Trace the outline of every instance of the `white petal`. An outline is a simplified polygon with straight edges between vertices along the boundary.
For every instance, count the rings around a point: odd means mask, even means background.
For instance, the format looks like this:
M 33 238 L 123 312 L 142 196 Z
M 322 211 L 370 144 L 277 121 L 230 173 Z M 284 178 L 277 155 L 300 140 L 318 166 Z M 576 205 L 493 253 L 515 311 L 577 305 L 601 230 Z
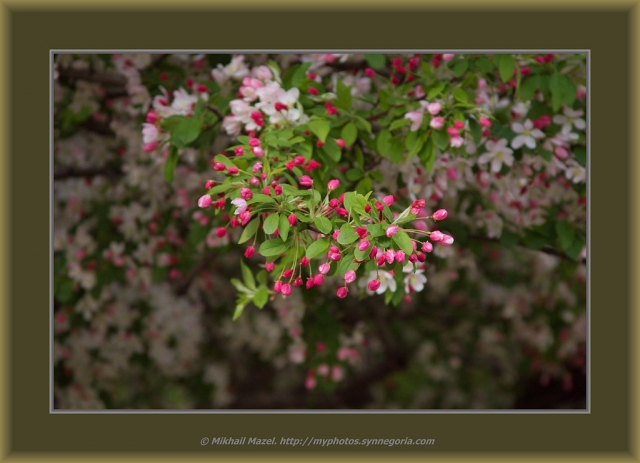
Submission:
M 527 147 L 531 149 L 534 149 L 536 145 L 535 139 L 533 137 L 529 136 L 530 137 L 525 137 L 525 138 L 524 142 Z
M 524 127 L 521 123 L 515 122 L 511 125 L 512 130 L 517 133 L 521 133 L 524 131 Z
M 525 137 L 522 135 L 518 135 L 520 136 L 516 136 L 511 142 L 511 146 L 515 149 L 519 149 L 525 142 Z

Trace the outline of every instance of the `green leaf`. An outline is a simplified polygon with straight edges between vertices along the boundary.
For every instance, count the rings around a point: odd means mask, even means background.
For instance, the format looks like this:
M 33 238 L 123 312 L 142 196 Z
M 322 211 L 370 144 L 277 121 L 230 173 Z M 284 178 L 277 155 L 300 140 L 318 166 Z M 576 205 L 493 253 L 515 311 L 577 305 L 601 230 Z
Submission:
M 239 240 L 238 239 L 238 244 L 241 244 L 247 241 L 252 237 L 253 237 L 257 230 L 260 222 L 260 218 L 256 217 L 256 218 L 252 220 L 247 224 L 242 233 Z
M 267 195 L 260 193 L 256 193 L 258 194 L 254 194 L 251 200 L 247 201 L 248 204 L 265 203 L 273 203 L 277 202 L 271 197 Z
M 572 246 L 575 236 L 575 230 L 573 226 L 569 223 L 565 221 L 557 221 L 555 227 L 556 227 L 556 231 L 560 240 L 560 243 L 562 250 L 566 251 Z
M 354 262 L 353 263 L 354 257 L 354 252 L 350 252 L 349 254 L 343 256 L 339 263 L 338 270 L 339 275 L 343 277 L 346 272 L 350 270 L 356 270 L 360 265 Z
M 207 194 L 211 196 L 217 195 L 219 193 L 225 192 L 230 189 L 234 186 L 232 182 L 226 182 L 219 185 L 215 185 L 215 186 L 208 190 Z
M 393 235 L 392 239 L 400 248 L 408 256 L 413 253 L 412 241 L 409 236 L 404 230 L 398 229 L 397 234 Z
M 385 231 L 382 225 L 380 224 L 371 224 L 366 226 L 368 233 L 373 237 L 385 236 Z
M 386 63 L 386 56 L 383 54 L 364 54 L 364 58 L 369 66 L 374 69 L 380 69 L 384 67 Z
M 234 321 L 238 319 L 241 315 L 243 311 L 247 304 L 246 302 L 242 302 L 242 303 L 239 302 L 236 306 L 234 313 L 233 318 Z
M 539 82 L 539 76 L 535 75 L 525 77 L 519 88 L 520 96 L 523 101 L 528 101 L 532 99 L 534 94 L 540 86 Z
M 362 117 L 358 116 L 356 116 L 356 126 L 361 130 L 363 130 L 369 134 L 371 134 L 372 130 L 371 123 Z
M 170 146 L 169 154 L 165 163 L 164 174 L 165 179 L 169 184 L 173 181 L 175 169 L 178 161 L 179 156 L 178 153 L 178 149 L 174 146 Z
M 283 88 L 288 89 L 295 87 L 299 87 L 302 82 L 306 79 L 306 72 L 312 64 L 311 62 L 307 62 L 299 65 L 295 65 L 291 67 L 283 77 Z
M 354 232 L 352 227 L 349 223 L 345 223 L 340 229 L 340 233 L 338 235 L 337 240 L 339 244 L 345 245 L 350 244 L 354 242 L 359 238 L 358 234 Z
M 538 152 L 542 158 L 546 160 L 547 162 L 551 162 L 553 154 L 552 153 L 552 152 L 540 147 L 538 148 Z
M 449 144 L 449 138 L 447 134 L 442 130 L 434 130 L 430 133 L 432 134 L 432 139 L 435 145 L 442 151 L 446 149 Z
M 567 255 L 575 260 L 579 259 L 580 255 L 586 244 L 586 242 L 584 238 L 578 235 L 577 234 L 574 238 L 573 242 L 566 250 Z
M 392 122 L 389 127 L 389 130 L 392 131 L 398 128 L 406 126 L 410 124 L 411 122 L 410 120 L 406 118 L 401 118 L 403 119 L 398 119 Z
M 475 64 L 482 70 L 486 73 L 491 73 L 494 69 L 494 64 L 487 58 L 483 56 L 475 60 Z
M 503 228 L 502 234 L 500 239 L 500 243 L 506 247 L 512 247 L 516 245 L 518 243 L 519 239 L 518 235 L 510 231 L 506 228 Z
M 319 216 L 315 217 L 313 222 L 318 230 L 325 234 L 329 234 L 333 231 L 333 227 L 331 221 L 325 217 Z
M 562 103 L 563 99 L 563 92 L 560 80 L 560 73 L 556 70 L 550 78 L 549 84 L 549 88 L 551 93 L 552 101 L 552 108 L 554 112 L 558 111 Z
M 372 186 L 372 182 L 370 178 L 368 177 L 364 177 L 366 178 L 361 179 L 356 186 L 356 191 L 361 194 L 366 194 L 370 193 L 373 187 Z
M 384 129 L 385 130 L 381 130 L 377 137 L 376 144 L 377 144 L 377 148 L 380 154 L 385 157 L 390 154 L 392 134 L 388 130 Z
M 312 259 L 317 256 L 327 252 L 330 246 L 329 240 L 325 238 L 321 238 L 310 244 L 307 248 L 305 254 L 308 259 Z
M 308 126 L 311 131 L 320 139 L 320 141 L 324 143 L 329 132 L 331 127 L 331 125 L 329 121 L 322 119 L 315 119 L 308 122 Z
M 268 300 L 269 295 L 268 290 L 266 286 L 260 286 L 254 295 L 253 299 L 253 303 L 260 309 L 264 307 Z
M 290 224 L 287 217 L 283 213 L 281 216 L 280 214 L 279 225 L 279 234 L 282 241 L 286 241 L 287 238 L 289 233 L 290 228 Z
M 278 227 L 280 218 L 280 215 L 277 213 L 272 213 L 265 219 L 263 227 L 264 232 L 269 235 L 273 234 Z
M 418 156 L 422 163 L 427 169 L 429 173 L 432 171 L 436 156 L 435 153 L 435 145 L 432 139 L 428 139 L 423 146 L 421 150 L 418 154 Z
M 577 162 L 584 167 L 586 167 L 586 162 L 587 158 L 586 153 L 586 147 L 577 146 L 572 149 Z
M 340 80 L 338 80 L 337 91 L 337 97 L 336 106 L 341 109 L 348 111 L 351 109 L 352 102 L 351 87 L 347 86 Z
M 402 141 L 397 138 L 393 138 L 391 142 L 390 160 L 395 163 L 401 162 L 404 158 L 404 154 L 405 150 Z
M 237 291 L 248 294 L 253 292 L 253 291 L 249 289 L 246 285 L 239 280 L 235 278 L 231 278 L 230 280 L 231 284 L 235 287 Z
M 189 117 L 182 120 L 173 131 L 171 137 L 171 142 L 179 148 L 186 148 L 191 143 L 196 140 L 200 132 L 201 126 L 202 124 L 200 120 L 194 117 Z
M 284 242 L 278 238 L 265 241 L 260 245 L 259 252 L 263 257 L 270 257 L 277 256 L 287 251 L 291 247 L 292 241 L 288 240 Z
M 341 157 L 341 149 L 337 143 L 333 138 L 331 138 L 326 140 L 326 143 L 322 147 L 322 149 L 329 158 L 336 163 L 340 161 Z
M 254 290 L 256 289 L 255 281 L 254 277 L 250 269 L 243 263 L 245 262 L 240 261 L 243 278 L 245 284 L 249 289 Z
M 499 60 L 498 67 L 501 78 L 504 83 L 508 82 L 513 76 L 515 69 L 516 63 L 514 58 L 512 55 L 504 54 L 499 56 Z
M 356 141 L 357 137 L 357 128 L 353 122 L 350 122 L 344 126 L 341 132 L 341 137 L 344 142 L 346 146 L 350 146 Z
M 458 62 L 454 65 L 452 69 L 454 73 L 455 77 L 459 77 L 467 71 L 469 64 L 469 62 L 465 59 L 463 60 Z
M 428 91 L 427 98 L 429 100 L 435 99 L 434 98 L 442 93 L 446 86 L 444 82 L 439 84 Z
M 452 94 L 455 100 L 461 103 L 468 103 L 468 97 L 467 93 L 464 89 L 460 88 L 456 88 L 452 90 Z
M 347 179 L 351 181 L 356 181 L 362 178 L 363 174 L 362 170 L 354 168 L 347 171 L 346 174 Z

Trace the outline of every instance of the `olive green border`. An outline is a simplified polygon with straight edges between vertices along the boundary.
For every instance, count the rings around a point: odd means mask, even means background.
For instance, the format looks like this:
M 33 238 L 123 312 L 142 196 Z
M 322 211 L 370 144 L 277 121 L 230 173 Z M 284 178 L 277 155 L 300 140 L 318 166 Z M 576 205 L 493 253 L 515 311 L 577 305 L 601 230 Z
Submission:
M 364 10 L 375 2 L 314 2 L 336 11 L 307 11 L 295 14 L 246 8 L 237 14 L 214 7 L 198 4 L 188 0 L 180 3 L 180 12 L 162 13 L 158 9 L 175 7 L 175 2 L 157 0 L 145 12 L 142 1 L 109 1 L 110 10 L 98 14 L 85 12 L 108 3 L 57 3 L 0 1 L 1 71 L 0 140 L 4 141 L 0 206 L 5 225 L 2 229 L 0 291 L 5 298 L 1 313 L 0 388 L 0 458 L 9 461 L 45 460 L 76 461 L 124 459 L 154 461 L 222 458 L 319 459 L 356 457 L 360 458 L 511 461 L 526 460 L 565 461 L 569 460 L 638 461 L 637 429 L 638 402 L 633 394 L 637 389 L 638 317 L 633 315 L 640 289 L 631 294 L 629 253 L 639 258 L 638 248 L 631 241 L 630 219 L 634 213 L 627 189 L 635 184 L 629 176 L 640 172 L 637 161 L 631 166 L 630 146 L 639 146 L 628 127 L 638 127 L 637 113 L 628 108 L 629 95 L 639 100 L 631 83 L 638 81 L 636 37 L 640 16 L 636 2 L 519 2 L 517 11 L 505 12 L 507 3 L 494 2 L 474 12 L 463 2 L 447 2 L 456 11 L 426 11 L 441 2 L 393 2 L 394 10 L 377 12 Z M 48 49 L 88 49 L 191 49 L 364 49 L 590 49 L 592 66 L 591 163 L 591 275 L 592 397 L 590 414 L 516 415 L 229 415 L 50 415 L 48 409 L 49 212 L 47 195 L 49 178 Z M 200 438 L 214 435 L 348 437 L 421 437 L 435 437 L 436 445 L 419 453 L 406 448 L 376 449 L 376 454 L 356 452 L 354 447 L 299 453 L 276 447 L 222 453 L 199 445 Z M 137 453 L 106 455 L 109 451 L 164 452 L 160 455 Z M 225 5 L 248 5 L 253 2 L 238 0 Z M 564 452 L 544 456 L 540 451 Z M 359 10 L 344 10 L 358 3 Z M 62 454 L 74 450 L 87 454 Z

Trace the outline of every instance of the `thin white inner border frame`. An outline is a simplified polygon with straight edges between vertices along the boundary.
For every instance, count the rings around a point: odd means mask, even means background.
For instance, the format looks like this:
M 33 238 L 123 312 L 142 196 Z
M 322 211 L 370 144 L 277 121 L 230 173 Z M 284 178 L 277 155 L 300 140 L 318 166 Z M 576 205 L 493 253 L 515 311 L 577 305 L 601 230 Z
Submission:
M 442 50 L 420 49 L 385 49 L 381 50 L 351 49 L 339 50 L 309 49 L 252 50 L 248 49 L 176 49 L 172 50 L 162 49 L 114 49 L 50 49 L 49 58 L 49 104 L 50 126 L 49 167 L 50 192 L 49 213 L 50 230 L 49 251 L 50 280 L 49 284 L 50 310 L 49 325 L 50 331 L 49 355 L 50 361 L 49 370 L 49 414 L 56 414 L 591 414 L 591 408 L 591 267 L 590 263 L 591 237 L 590 222 L 591 212 L 591 181 L 590 177 L 591 141 L 591 49 L 458 49 Z M 269 409 L 263 410 L 194 409 L 172 410 L 70 410 L 54 409 L 53 371 L 54 367 L 53 352 L 54 333 L 53 328 L 53 256 L 53 178 L 54 131 L 53 108 L 53 77 L 54 55 L 59 54 L 112 54 L 116 53 L 127 54 L 131 53 L 210 54 L 258 54 L 271 53 L 275 54 L 342 53 L 358 54 L 369 53 L 391 54 L 414 53 L 431 54 L 444 52 L 474 54 L 543 53 L 573 53 L 586 55 L 587 86 L 586 105 L 587 130 L 586 134 L 587 148 L 586 175 L 587 197 L 586 226 L 587 255 L 586 306 L 587 322 L 586 384 L 586 410 L 487 410 L 409 409 L 365 409 L 345 410 L 341 409 L 319 410 L 308 409 L 290 410 Z

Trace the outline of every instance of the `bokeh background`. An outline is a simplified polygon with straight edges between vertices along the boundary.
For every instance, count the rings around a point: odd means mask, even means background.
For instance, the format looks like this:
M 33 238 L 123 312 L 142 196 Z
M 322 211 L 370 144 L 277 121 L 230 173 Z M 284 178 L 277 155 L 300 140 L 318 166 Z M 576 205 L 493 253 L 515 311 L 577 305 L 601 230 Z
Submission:
M 555 154 L 548 159 L 526 151 L 498 178 L 486 179 L 491 167 L 478 161 L 485 145 L 468 141 L 468 157 L 440 156 L 429 173 L 416 164 L 383 162 L 372 187 L 395 194 L 414 187 L 431 200 L 429 207 L 450 210 L 446 227 L 456 239 L 454 247 L 437 247 L 424 269 L 425 285 L 396 307 L 384 303 L 384 296 L 337 298 L 331 285 L 270 300 L 262 311 L 251 305 L 233 322 L 236 292 L 229 279 L 239 278 L 243 249 L 227 236 L 220 238 L 213 233 L 215 219 L 196 206 L 211 173 L 210 158 L 230 145 L 231 137 L 222 130 L 206 142 L 210 148 L 184 150 L 172 184 L 165 182 L 162 152 L 144 152 L 142 130 L 146 114 L 156 96 L 200 85 L 227 102 L 234 97 L 234 74 L 243 70 L 230 54 L 125 54 L 57 55 L 54 60 L 53 247 L 54 266 L 53 333 L 55 409 L 316 409 L 355 408 L 462 409 L 584 409 L 586 405 L 587 311 L 585 129 L 573 125 L 565 140 L 558 140 L 563 122 L 547 127 L 543 142 Z M 274 59 L 284 69 L 298 62 L 312 61 L 310 70 L 329 87 L 338 80 L 352 87 L 354 96 L 375 93 L 378 83 L 364 72 L 371 63 L 360 55 L 245 55 L 243 64 L 254 68 Z M 511 121 L 563 115 L 564 107 L 554 114 L 544 102 L 549 90 L 538 84 L 525 101 L 498 81 L 499 69 L 483 70 L 480 64 L 477 71 L 496 75 L 495 81 L 469 80 L 469 92 L 507 128 Z M 558 70 L 575 80 L 573 111 L 586 110 L 584 56 L 557 55 L 541 65 L 540 77 Z M 457 58 L 434 69 L 439 78 L 455 79 Z M 536 54 L 516 55 L 519 65 L 536 70 Z M 378 74 L 393 72 L 392 56 L 385 57 Z M 434 55 L 422 55 L 419 61 L 433 67 Z M 517 234 L 523 227 L 536 233 Z M 467 59 L 477 65 L 481 57 Z

